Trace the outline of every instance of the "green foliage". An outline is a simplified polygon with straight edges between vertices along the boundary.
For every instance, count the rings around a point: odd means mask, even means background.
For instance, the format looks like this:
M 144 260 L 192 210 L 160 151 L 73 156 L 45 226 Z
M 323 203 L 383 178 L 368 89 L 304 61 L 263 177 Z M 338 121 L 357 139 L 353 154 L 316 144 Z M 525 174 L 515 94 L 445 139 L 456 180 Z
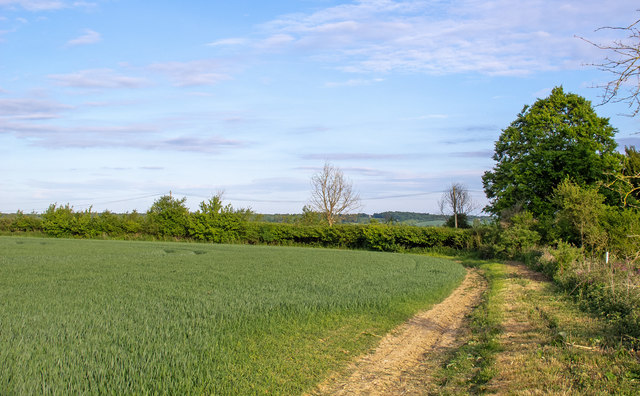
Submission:
M 352 251 L 181 243 L 71 240 L 0 237 L 0 379 L 0 394 L 137 394 L 206 395 L 302 394 L 309 391 L 322 378 L 373 347 L 379 339 L 371 334 L 385 334 L 416 312 L 444 299 L 465 277 L 464 267 L 452 261 L 423 256 Z
M 51 205 L 42 218 L 42 228 L 49 236 L 66 237 L 145 239 L 175 237 L 217 243 L 235 243 L 318 246 L 398 252 L 415 249 L 449 248 L 454 249 L 468 249 L 472 247 L 469 231 L 435 227 L 424 227 L 384 224 L 337 224 L 332 227 L 323 222 L 318 223 L 319 214 L 308 210 L 302 216 L 301 221 L 294 224 L 257 222 L 252 220 L 254 216 L 250 209 L 235 209 L 230 205 L 224 205 L 219 195 L 201 203 L 198 212 L 190 213 L 184 204 L 186 199 L 178 200 L 170 196 L 163 196 L 154 203 L 145 216 L 135 212 L 119 215 L 108 211 L 98 214 L 90 211 L 76 212 L 68 205 L 63 206 Z M 7 231 L 12 227 L 13 221 L 7 221 Z
M 541 238 L 539 234 L 535 229 L 536 221 L 533 217 L 532 213 L 526 211 L 513 216 L 501 232 L 499 240 L 495 247 L 498 254 L 506 258 L 517 259 L 521 259 L 524 255 L 532 250 L 539 242 Z
M 135 210 L 131 213 L 127 213 L 122 216 L 122 229 L 125 235 L 134 235 L 139 233 L 143 230 L 144 226 L 144 220 L 140 214 Z
M 554 189 L 553 201 L 559 209 L 556 213 L 556 228 L 557 236 L 563 240 L 579 246 L 589 247 L 591 251 L 597 252 L 605 250 L 607 243 L 607 238 L 603 223 L 607 207 L 603 202 L 605 197 L 601 195 L 596 187 L 582 187 L 566 179 Z
M 221 195 L 217 195 L 206 201 L 201 202 L 199 211 L 191 215 L 189 219 L 189 230 L 188 235 L 197 240 L 210 241 L 218 243 L 227 242 L 234 242 L 243 240 L 247 222 L 252 213 L 249 209 L 234 210 L 231 204 L 223 205 Z
M 52 204 L 42 216 L 42 228 L 48 235 L 56 237 L 74 237 L 91 238 L 99 235 L 99 223 L 97 215 L 91 211 L 91 208 L 81 212 L 75 212 L 69 204 L 63 205 Z
M 310 225 L 320 225 L 323 221 L 322 214 L 318 212 L 313 210 L 314 209 L 306 205 L 304 205 L 302 211 L 302 216 L 295 220 L 297 224 L 305 225 L 309 226 Z
M 619 164 L 619 155 L 615 152 L 616 144 L 614 137 L 616 129 L 611 126 L 607 118 L 598 117 L 592 107 L 590 102 L 575 94 L 565 93 L 561 87 L 555 87 L 548 98 L 538 100 L 531 106 L 525 106 L 514 122 L 504 130 L 495 145 L 494 159 L 496 164 L 493 170 L 486 172 L 483 177 L 484 188 L 487 196 L 491 201 L 486 210 L 495 215 L 501 215 L 504 210 L 519 207 L 530 212 L 537 218 L 551 216 L 554 210 L 551 199 L 554 189 L 559 183 L 568 178 L 580 186 L 589 186 L 605 180 L 607 172 L 617 171 Z
M 604 227 L 607 233 L 609 250 L 614 254 L 616 258 L 622 260 L 629 268 L 638 267 L 638 261 L 640 258 L 640 213 L 638 209 L 632 208 L 619 209 L 609 208 L 606 213 L 606 217 Z
M 388 212 L 374 213 L 372 217 L 386 223 L 390 221 L 401 223 L 409 221 L 423 222 L 434 221 L 441 221 L 445 219 L 445 216 L 436 214 L 408 212 L 390 211 L 386 211 Z
M 392 227 L 381 225 L 373 225 L 363 229 L 364 238 L 368 247 L 373 250 L 384 251 L 398 251 L 399 246 L 396 240 L 396 233 Z
M 117 215 L 107 210 L 99 215 L 96 220 L 96 230 L 99 234 L 106 235 L 118 236 L 123 234 L 123 223 L 121 218 Z
M 187 198 L 177 199 L 169 195 L 165 195 L 156 200 L 148 211 L 147 216 L 149 231 L 154 234 L 164 237 L 186 237 L 189 224 L 189 211 L 185 204 Z
M 636 149 L 634 145 L 630 147 L 625 147 L 625 154 L 622 160 L 622 168 L 620 172 L 613 172 L 608 175 L 610 179 L 606 185 L 608 192 L 618 197 L 617 201 L 622 208 L 629 207 L 640 208 L 640 154 Z
M 623 169 L 621 173 L 626 177 L 631 188 L 627 191 L 628 195 L 625 204 L 635 207 L 640 207 L 640 153 L 636 149 L 634 145 L 629 147 L 625 147 L 625 155 Z
M 572 271 L 576 268 L 576 263 L 584 258 L 582 249 L 575 247 L 568 243 L 563 241 L 558 241 L 556 249 L 551 249 L 551 254 L 555 260 L 555 264 L 552 268 L 552 262 L 549 263 L 545 272 L 550 276 L 556 278 L 557 276 L 561 280 L 568 273 Z
M 470 228 L 471 226 L 468 215 L 464 213 L 458 213 L 457 216 L 457 223 L 458 228 Z M 444 225 L 447 227 L 455 228 L 455 218 L 453 215 L 448 217 Z
M 247 239 L 248 243 L 289 245 L 300 245 L 347 248 L 354 249 L 365 249 L 394 252 L 407 250 L 444 247 L 458 249 L 465 249 L 470 247 L 470 235 L 468 231 L 444 228 L 404 226 L 377 224 L 364 225 L 346 224 L 337 224 L 332 227 L 326 225 L 314 226 L 303 226 L 290 224 L 258 223 L 247 223 Z
M 513 260 L 513 259 L 524 260 L 529 253 L 531 253 L 541 240 L 541 237 L 537 230 L 538 226 L 538 221 L 534 219 L 531 213 L 526 211 L 512 215 L 509 219 L 487 225 L 482 225 L 476 226 L 471 229 L 469 238 L 471 246 L 479 252 L 482 257 L 487 258 L 497 258 Z
M 483 386 L 498 374 L 494 368 L 497 354 L 502 350 L 499 340 L 502 330 L 502 313 L 500 308 L 503 303 L 502 293 L 505 288 L 505 275 L 504 266 L 496 263 L 485 263 L 480 266 L 488 283 L 488 290 L 484 293 L 482 303 L 475 308 L 469 319 L 470 339 L 456 351 L 454 356 L 441 371 L 441 382 L 445 383 L 439 394 L 479 394 L 483 390 Z
M 11 217 L 8 215 L 0 214 L 0 231 L 4 231 L 6 232 L 11 231 L 11 225 L 13 221 Z
M 43 215 L 43 228 L 46 233 L 52 236 L 59 237 L 71 236 L 75 234 L 76 227 L 76 219 L 72 207 L 68 204 L 64 206 L 59 206 L 56 204 L 51 204 Z
M 37 214 L 26 215 L 21 211 L 17 211 L 16 215 L 13 218 L 8 227 L 8 230 L 14 232 L 18 231 L 23 232 L 31 232 L 38 231 L 42 230 L 42 220 Z

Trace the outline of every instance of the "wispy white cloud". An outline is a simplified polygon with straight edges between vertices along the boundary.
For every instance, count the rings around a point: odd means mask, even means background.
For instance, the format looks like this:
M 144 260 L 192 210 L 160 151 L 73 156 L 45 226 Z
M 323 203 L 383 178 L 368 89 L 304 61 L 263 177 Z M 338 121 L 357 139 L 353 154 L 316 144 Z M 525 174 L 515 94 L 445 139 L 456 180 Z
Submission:
M 492 158 L 494 151 L 492 150 L 480 150 L 478 151 L 469 151 L 457 152 L 453 152 L 448 155 L 450 155 L 454 157 L 467 158 Z
M 191 114 L 180 117 L 166 118 L 145 122 L 121 122 L 115 123 L 98 119 L 91 121 L 86 120 L 74 121 L 73 116 L 65 113 L 82 111 L 82 107 L 76 107 L 50 100 L 26 98 L 0 98 L 0 134 L 9 134 L 38 146 L 49 148 L 93 148 L 97 149 L 128 148 L 149 151 L 172 151 L 206 153 L 217 153 L 227 149 L 241 148 L 249 145 L 246 141 L 231 139 L 216 134 L 202 133 L 200 119 L 193 121 Z M 226 122 L 225 115 L 221 114 L 217 116 L 221 121 Z M 63 124 L 56 121 L 63 117 L 68 121 Z
M 385 81 L 381 78 L 376 78 L 374 79 L 350 79 L 346 81 L 340 82 L 329 82 L 325 83 L 325 87 L 344 87 L 364 86 Z
M 78 37 L 67 42 L 67 46 L 74 46 L 92 44 L 99 43 L 102 39 L 101 34 L 97 32 L 90 29 L 85 29 L 84 34 Z
M 0 117 L 7 119 L 46 119 L 57 118 L 61 111 L 72 109 L 72 106 L 62 104 L 57 102 L 39 99 L 18 99 L 10 98 L 8 99 L 0 99 Z
M 309 160 L 339 161 L 360 160 L 402 160 L 419 157 L 419 154 L 389 154 L 367 153 L 326 153 L 322 154 L 310 154 L 301 156 L 302 159 Z
M 417 116 L 413 117 L 403 118 L 401 119 L 407 121 L 420 120 L 441 119 L 447 119 L 451 117 L 450 115 L 446 114 L 429 114 L 425 115 Z
M 143 78 L 126 76 L 118 73 L 112 69 L 106 68 L 104 69 L 89 69 L 67 74 L 59 74 L 49 75 L 48 78 L 52 79 L 58 84 L 63 86 L 86 89 L 124 88 L 137 88 L 149 85 L 150 83 L 147 79 Z
M 36 11 L 57 9 L 64 8 L 65 6 L 64 2 L 60 1 L 52 0 L 0 0 L 0 6 L 10 7 L 14 7 L 18 6 L 30 11 Z
M 295 38 L 289 34 L 278 33 L 265 38 L 258 41 L 255 45 L 258 49 L 270 51 L 284 49 L 285 46 L 294 42 Z
M 489 1 L 471 0 L 437 1 L 409 0 L 359 0 L 352 3 L 329 7 L 312 13 L 287 15 L 263 25 L 267 37 L 261 41 L 270 43 L 271 49 L 291 49 L 308 53 L 318 60 L 334 64 L 337 68 L 349 72 L 376 72 L 407 71 L 440 74 L 479 72 L 491 75 L 519 75 L 537 72 L 579 67 L 593 50 L 575 38 L 575 34 L 592 31 L 603 24 L 621 20 L 621 17 L 637 8 L 636 0 L 624 0 L 605 4 L 599 0 L 522 1 L 500 0 Z
M 61 126 L 39 122 L 35 119 L 24 119 L 15 118 L 7 119 L 0 116 L 0 133 L 10 133 L 18 138 L 30 141 L 33 145 L 50 148 L 95 148 L 99 149 L 124 148 L 152 151 L 175 151 L 205 153 L 217 153 L 225 149 L 246 147 L 247 143 L 239 140 L 229 139 L 219 136 L 207 136 L 184 134 L 171 137 L 166 124 L 157 123 L 131 124 L 115 126 L 97 125 Z
M 76 7 L 83 7 L 91 3 L 79 2 L 71 2 L 56 0 L 0 0 L 0 7 L 20 7 L 26 10 L 31 11 L 43 11 L 56 10 L 65 8 Z
M 248 44 L 249 40 L 244 38 L 225 38 L 227 39 L 222 39 L 211 42 L 206 45 L 214 47 L 223 46 L 236 46 Z
M 162 73 L 168 76 L 176 86 L 185 87 L 207 85 L 213 85 L 223 81 L 231 79 L 231 76 L 226 72 L 226 68 L 218 61 L 214 60 L 200 60 L 188 62 L 174 62 L 156 63 L 149 66 L 149 70 Z

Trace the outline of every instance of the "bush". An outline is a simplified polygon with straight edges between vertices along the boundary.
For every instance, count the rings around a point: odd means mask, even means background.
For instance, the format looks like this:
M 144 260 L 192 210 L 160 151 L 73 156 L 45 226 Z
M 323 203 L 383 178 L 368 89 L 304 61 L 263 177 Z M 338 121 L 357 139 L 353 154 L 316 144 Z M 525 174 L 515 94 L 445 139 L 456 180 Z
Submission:
M 43 215 L 43 229 L 48 235 L 56 237 L 66 237 L 71 236 L 74 234 L 76 219 L 73 213 L 72 207 L 68 204 L 64 206 L 57 206 L 57 204 L 51 204 Z
M 594 259 L 586 256 L 583 248 L 575 247 L 567 242 L 559 241 L 555 248 L 546 248 L 541 251 L 533 266 L 535 270 L 539 270 L 552 277 L 557 284 L 574 298 L 583 309 L 605 317 L 609 320 L 617 334 L 628 339 L 640 339 L 640 282 L 640 276 L 635 269 L 612 261 L 608 264 L 601 258 Z
M 10 228 L 13 221 L 8 215 L 0 215 L 0 231 L 11 231 L 11 229 Z
M 165 195 L 155 201 L 147 213 L 148 227 L 148 231 L 152 234 L 162 237 L 172 236 L 173 237 L 186 237 L 189 224 L 189 211 L 185 204 L 186 198 L 178 200 L 169 195 Z
M 37 214 L 25 215 L 22 211 L 18 211 L 12 219 L 8 217 L 6 219 L 11 219 L 7 230 L 14 232 L 18 231 L 21 232 L 28 232 L 41 231 L 43 226 L 41 218 Z

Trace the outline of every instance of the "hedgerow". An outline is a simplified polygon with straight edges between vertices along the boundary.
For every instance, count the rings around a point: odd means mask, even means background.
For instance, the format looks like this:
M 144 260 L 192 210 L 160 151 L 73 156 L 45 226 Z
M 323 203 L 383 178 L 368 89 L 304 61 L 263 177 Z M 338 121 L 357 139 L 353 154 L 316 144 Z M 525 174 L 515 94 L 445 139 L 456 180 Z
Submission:
M 42 216 L 17 214 L 0 218 L 0 229 L 4 231 L 41 231 L 53 237 L 135 239 L 188 240 L 217 243 L 235 243 L 326 247 L 395 252 L 417 249 L 440 248 L 465 249 L 471 247 L 471 231 L 441 227 L 424 227 L 400 225 L 362 224 L 311 225 L 262 222 L 251 220 L 251 213 L 246 210 L 235 210 L 228 205 L 223 207 L 217 198 L 204 203 L 199 211 L 191 213 L 184 206 L 184 201 L 164 196 L 145 215 L 136 213 L 117 214 L 107 211 L 98 213 L 88 210 L 76 211 L 69 205 L 52 204 Z

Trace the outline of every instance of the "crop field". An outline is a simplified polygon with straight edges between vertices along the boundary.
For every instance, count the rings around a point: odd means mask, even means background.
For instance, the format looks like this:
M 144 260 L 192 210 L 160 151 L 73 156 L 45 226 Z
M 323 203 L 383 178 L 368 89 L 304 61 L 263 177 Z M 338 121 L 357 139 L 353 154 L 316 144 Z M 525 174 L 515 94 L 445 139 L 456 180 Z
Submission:
M 416 255 L 318 249 L 172 243 L 51 239 L 0 236 L 0 394 L 66 394 L 71 393 L 152 394 L 296 394 L 309 389 L 358 354 L 373 347 L 381 336 L 416 312 L 443 299 L 462 281 L 465 272 L 462 266 L 451 261 Z

